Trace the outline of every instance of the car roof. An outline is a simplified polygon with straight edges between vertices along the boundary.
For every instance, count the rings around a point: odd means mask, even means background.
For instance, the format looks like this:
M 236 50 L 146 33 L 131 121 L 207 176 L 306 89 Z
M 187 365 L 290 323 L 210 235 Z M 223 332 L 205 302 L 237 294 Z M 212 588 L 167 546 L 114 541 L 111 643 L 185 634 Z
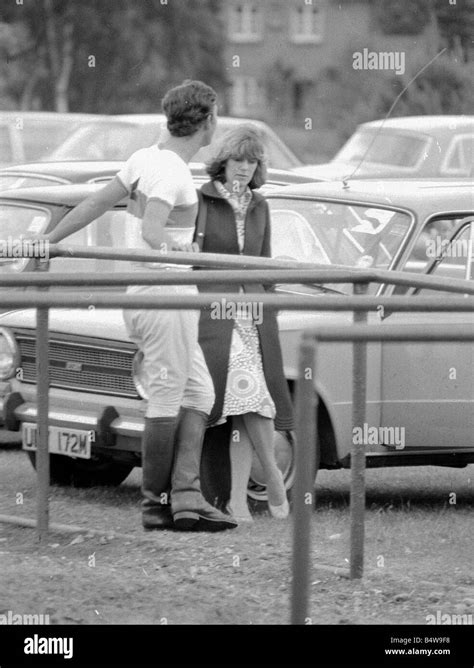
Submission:
M 29 175 L 33 176 L 53 176 L 70 180 L 70 181 L 80 183 L 96 178 L 114 175 L 125 165 L 125 161 L 71 161 L 58 161 L 17 164 L 0 169 L 0 176 L 4 175 L 21 176 Z M 301 183 L 313 182 L 317 179 L 285 170 L 269 168 L 267 182 L 272 184 Z M 194 177 L 209 178 L 204 164 L 199 162 L 190 162 L 189 166 Z
M 158 122 L 158 123 L 166 121 L 166 116 L 161 113 L 151 114 L 153 113 L 144 114 L 114 114 L 105 118 L 108 119 L 117 119 L 129 122 L 135 122 L 145 124 Z M 267 124 L 260 120 L 254 119 L 223 116 L 218 115 L 218 122 L 223 121 L 228 125 L 237 125 L 243 123 L 253 123 L 258 126 L 268 128 Z
M 349 181 L 347 187 L 340 181 L 326 182 L 318 182 L 277 187 L 266 195 L 270 198 L 280 197 L 307 198 L 320 197 L 324 199 L 341 199 L 354 202 L 375 203 L 407 208 L 420 208 L 421 204 L 429 205 L 432 197 L 436 197 L 436 208 L 450 210 L 465 210 L 474 208 L 474 192 L 472 179 L 441 179 L 409 179 L 367 179 Z M 75 206 L 85 198 L 104 186 L 97 184 L 73 184 L 65 185 L 11 189 L 0 192 L 1 200 L 22 200 L 70 206 Z
M 376 203 L 403 208 L 421 210 L 432 209 L 431 200 L 435 199 L 437 209 L 442 210 L 474 210 L 474 181 L 470 178 L 458 179 L 452 178 L 418 179 L 401 178 L 348 180 L 344 183 L 340 180 L 307 184 L 289 185 L 280 191 L 273 190 L 267 197 L 283 196 L 288 197 L 319 197 L 331 199 L 335 198 L 366 203 Z
M 428 130 L 444 130 L 474 129 L 474 116 L 470 115 L 427 115 L 423 116 L 415 116 L 399 117 L 387 119 L 381 119 L 361 124 L 359 127 L 366 128 L 378 128 L 382 125 L 386 129 L 400 129 L 426 132 Z
M 57 161 L 28 163 L 16 164 L 0 169 L 0 176 L 5 175 L 36 175 L 55 176 L 73 180 L 78 180 L 91 178 L 114 174 L 121 169 L 125 163 L 122 161 L 71 161 Z

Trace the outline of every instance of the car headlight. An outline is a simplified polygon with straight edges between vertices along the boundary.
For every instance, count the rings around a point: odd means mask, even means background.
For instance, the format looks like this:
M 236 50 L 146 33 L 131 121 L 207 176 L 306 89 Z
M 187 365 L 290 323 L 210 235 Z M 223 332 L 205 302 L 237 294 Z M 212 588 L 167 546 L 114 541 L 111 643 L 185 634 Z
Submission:
M 14 337 L 10 330 L 0 326 L 0 381 L 4 381 L 10 379 L 15 375 L 20 363 L 20 355 L 18 346 Z
M 148 379 L 143 362 L 144 362 L 144 356 L 142 352 L 138 351 L 135 355 L 133 359 L 132 366 L 132 378 L 138 393 L 141 398 L 148 400 Z

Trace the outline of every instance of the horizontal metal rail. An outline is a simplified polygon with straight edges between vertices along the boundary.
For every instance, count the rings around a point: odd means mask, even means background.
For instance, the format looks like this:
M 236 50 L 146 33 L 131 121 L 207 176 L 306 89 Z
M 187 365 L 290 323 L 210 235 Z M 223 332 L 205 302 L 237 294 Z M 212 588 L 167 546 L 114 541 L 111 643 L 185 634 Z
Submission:
M 25 292 L 4 294 L 0 293 L 0 307 L 19 308 L 43 307 L 88 309 L 91 305 L 97 308 L 145 309 L 149 308 L 175 310 L 186 309 L 201 309 L 211 307 L 217 303 L 238 304 L 258 303 L 269 309 L 278 310 L 315 311 L 376 311 L 382 308 L 388 311 L 429 312 L 469 312 L 474 310 L 474 299 L 470 297 L 408 297 L 404 296 L 382 297 L 363 296 L 359 297 L 326 295 L 302 297 L 294 295 L 259 293 L 213 293 L 190 295 L 148 295 L 133 293 L 133 301 L 130 294 L 120 293 L 51 292 L 44 294 L 29 293 Z
M 347 267 L 346 265 L 330 265 L 318 263 L 298 262 L 294 260 L 282 260 L 242 255 L 207 253 L 189 253 L 174 251 L 165 252 L 156 250 L 130 249 L 122 251 L 108 247 L 87 247 L 62 243 L 47 245 L 48 257 L 57 257 L 118 260 L 140 262 L 148 262 L 224 269 L 245 270 L 271 269 L 280 270 L 284 269 L 296 271 L 320 271 L 322 274 L 306 279 L 311 282 L 321 282 L 380 283 L 424 287 L 438 286 L 438 289 L 474 294 L 474 288 L 471 281 L 448 278 L 440 279 L 434 276 L 422 276 L 418 273 L 366 268 Z M 227 279 L 238 282 L 239 278 L 231 279 L 223 273 L 219 280 Z M 186 278 L 180 277 L 177 284 L 186 284 Z M 171 284 L 171 276 L 164 279 L 164 284 Z M 7 281 L 15 280 L 8 276 Z M 134 283 L 133 278 L 129 284 Z M 94 277 L 88 276 L 93 281 Z
M 436 331 L 427 331 L 426 325 L 403 325 L 389 324 L 381 326 L 368 325 L 337 326 L 324 325 L 319 328 L 305 330 L 303 337 L 320 341 L 343 342 L 366 341 L 370 342 L 381 341 L 392 341 L 396 342 L 407 341 L 418 342 L 463 341 L 474 341 L 474 319 L 472 325 L 459 323 L 436 325 Z
M 137 285 L 203 285 L 217 283 L 238 284 L 261 283 L 269 284 L 280 283 L 311 283 L 321 285 L 347 283 L 359 284 L 372 282 L 409 287 L 456 292 L 474 295 L 474 282 L 463 279 L 439 278 L 431 275 L 427 276 L 414 273 L 393 271 L 355 273 L 351 270 L 331 269 L 294 269 L 294 262 L 291 269 L 246 269 L 235 270 L 177 271 L 172 270 L 129 272 L 104 272 L 99 274 L 83 273 L 48 273 L 28 272 L 0 275 L 0 287 L 22 287 L 30 285 L 50 287 L 59 286 L 81 286 L 96 287 L 114 285 L 120 286 Z

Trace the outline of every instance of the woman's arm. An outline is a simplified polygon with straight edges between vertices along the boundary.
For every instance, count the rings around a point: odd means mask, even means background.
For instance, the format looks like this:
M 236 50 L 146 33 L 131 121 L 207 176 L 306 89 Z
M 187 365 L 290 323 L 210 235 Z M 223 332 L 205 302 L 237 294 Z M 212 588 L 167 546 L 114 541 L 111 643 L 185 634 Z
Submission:
M 271 248 L 271 220 L 269 207 L 267 202 L 265 200 L 264 204 L 265 216 L 265 224 L 263 240 L 262 245 L 261 257 L 272 257 Z M 268 284 L 264 286 L 265 291 L 270 292 L 274 292 L 275 288 L 273 284 Z
M 271 222 L 269 206 L 265 200 L 264 204 L 265 216 L 265 222 L 264 235 L 262 244 L 262 248 L 261 257 L 271 257 Z

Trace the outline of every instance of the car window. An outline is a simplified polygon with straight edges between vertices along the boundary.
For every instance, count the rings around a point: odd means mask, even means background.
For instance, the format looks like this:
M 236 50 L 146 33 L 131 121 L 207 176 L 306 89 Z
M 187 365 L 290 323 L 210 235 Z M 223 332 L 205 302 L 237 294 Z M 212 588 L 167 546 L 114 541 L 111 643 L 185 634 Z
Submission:
M 301 166 L 301 162 L 293 154 L 290 150 L 275 133 L 261 126 L 255 126 L 264 146 L 267 160 L 267 166 L 271 168 L 285 170 L 290 170 L 296 167 Z M 235 123 L 231 125 L 222 120 L 219 120 L 212 142 L 209 146 L 202 147 L 193 157 L 191 161 L 196 162 L 206 163 L 210 161 L 216 150 L 223 135 L 229 130 L 236 127 Z M 252 126 L 252 121 L 248 123 Z
M 339 264 L 355 267 L 368 266 L 380 268 L 389 268 L 410 226 L 410 216 L 393 210 L 343 203 L 291 198 L 268 198 L 272 220 L 272 244 L 283 252 L 294 239 L 298 238 L 303 228 L 302 219 L 317 241 L 309 244 L 306 232 L 305 244 L 301 242 L 296 247 L 299 253 L 294 256 L 297 261 L 305 261 L 320 262 L 321 248 L 331 264 Z M 277 215 L 274 224 L 273 220 L 274 211 Z
M 33 236 L 44 232 L 50 218 L 49 212 L 39 208 L 20 205 L 15 205 L 0 203 L 0 272 L 8 273 L 21 271 L 27 265 L 28 259 L 17 259 L 23 249 L 22 236 Z M 38 247 L 38 257 L 46 257 L 42 249 Z
M 453 277 L 464 278 L 463 271 L 466 265 L 466 260 L 462 253 L 451 250 L 451 240 L 454 240 L 461 229 L 471 218 L 461 217 L 452 215 L 433 218 L 426 223 L 417 237 L 402 270 L 413 273 L 425 273 L 436 258 L 449 257 L 451 262 L 443 263 L 443 267 L 438 275 L 445 271 L 447 276 Z M 408 286 L 396 286 L 392 294 L 399 295 L 414 291 Z
M 300 261 L 315 262 L 325 264 L 330 264 L 330 260 L 326 252 L 305 217 L 296 211 L 274 209 L 271 214 L 272 226 L 272 257 L 276 259 L 296 259 Z
M 427 222 L 416 239 L 415 243 L 403 269 L 404 271 L 415 272 L 423 272 L 434 258 L 441 254 L 444 248 L 449 245 L 449 240 L 461 224 L 462 218 L 454 217 L 438 217 Z
M 446 278 L 474 280 L 473 265 L 474 231 L 474 223 L 469 224 L 465 224 L 443 248 L 440 262 L 431 270 L 430 275 L 442 278 Z M 418 295 L 426 296 L 441 295 L 449 296 L 454 294 L 451 292 L 444 292 L 436 290 L 422 289 L 417 292 Z
M 24 147 L 24 156 L 25 162 L 34 161 L 41 158 L 47 152 L 51 151 L 63 141 L 67 138 L 71 131 L 75 129 L 75 125 L 70 123 L 62 122 L 51 122 L 43 120 L 24 119 L 22 128 L 18 130 Z
M 138 225 L 134 225 L 127 216 L 125 210 L 111 210 L 77 232 L 69 236 L 60 243 L 64 245 L 71 245 L 94 247 L 100 246 L 124 250 L 138 246 Z M 129 271 L 131 266 L 129 262 L 111 260 L 99 260 L 84 258 L 61 257 L 52 259 L 50 263 L 50 272 L 100 272 Z
M 474 164 L 474 136 L 472 135 L 454 137 L 451 146 L 448 150 L 446 161 L 442 168 L 442 173 L 457 175 L 470 175 Z
M 59 185 L 64 183 L 65 181 L 33 175 L 19 176 L 21 175 L 4 175 L 0 174 L 0 190 L 4 190 L 27 187 L 35 187 L 51 185 Z
M 404 168 L 415 167 L 420 159 L 429 142 L 429 137 L 423 135 L 407 134 L 399 132 L 364 128 L 356 131 L 353 135 L 340 150 L 335 157 L 334 161 L 351 162 L 358 162 L 363 159 L 368 162 L 376 163 Z
M 157 143 L 160 133 L 160 123 L 145 124 L 121 123 L 114 121 L 109 124 L 105 122 L 101 123 L 90 123 L 79 128 L 55 150 L 46 157 L 50 160 L 127 160 L 135 151 Z
M 347 203 L 323 201 L 305 198 L 304 199 L 276 197 L 269 196 L 267 200 L 269 204 L 272 224 L 272 255 L 295 259 L 295 269 L 298 262 L 310 262 L 360 268 L 370 267 L 387 269 L 392 266 L 411 225 L 411 217 L 404 213 L 393 210 Z M 371 291 L 376 291 L 377 287 L 372 284 Z

